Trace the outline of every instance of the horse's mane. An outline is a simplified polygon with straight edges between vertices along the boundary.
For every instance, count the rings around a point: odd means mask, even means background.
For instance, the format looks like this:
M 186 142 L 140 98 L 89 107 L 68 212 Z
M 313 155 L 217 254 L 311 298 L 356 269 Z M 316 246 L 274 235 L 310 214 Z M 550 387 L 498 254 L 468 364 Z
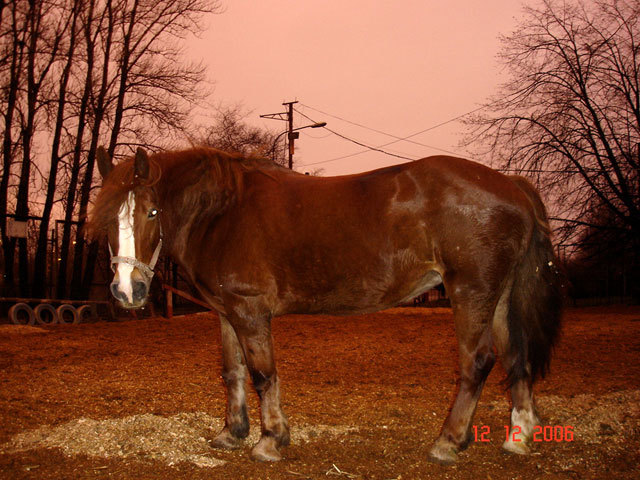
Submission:
M 244 190 L 244 173 L 251 171 L 259 172 L 277 181 L 275 174 L 279 171 L 291 172 L 265 158 L 229 153 L 207 147 L 195 147 L 185 150 L 159 152 L 149 157 L 150 169 L 149 178 L 142 181 L 134 177 L 134 158 L 127 159 L 115 166 L 106 179 L 95 201 L 87 227 L 88 232 L 93 238 L 104 232 L 116 216 L 118 210 L 127 197 L 128 192 L 138 187 L 154 187 L 159 198 L 181 198 L 183 211 L 197 211 L 203 214 L 222 211 L 232 203 L 242 197 Z

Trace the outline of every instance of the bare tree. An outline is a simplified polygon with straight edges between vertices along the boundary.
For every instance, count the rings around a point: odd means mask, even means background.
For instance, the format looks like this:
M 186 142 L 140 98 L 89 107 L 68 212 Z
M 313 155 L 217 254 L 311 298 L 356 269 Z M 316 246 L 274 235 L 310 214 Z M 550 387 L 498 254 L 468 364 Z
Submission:
M 281 165 L 286 166 L 288 161 L 283 143 L 278 141 L 282 137 L 277 133 L 250 125 L 244 120 L 248 115 L 239 104 L 234 106 L 218 108 L 212 125 L 201 128 L 200 132 L 191 138 L 192 144 L 210 146 L 224 151 L 246 155 L 253 155 L 266 157 Z
M 629 272 L 628 265 L 638 265 L 640 246 L 640 84 L 638 78 L 640 43 L 640 3 L 628 0 L 598 0 L 594 2 L 544 0 L 540 6 L 525 8 L 525 17 L 514 33 L 504 38 L 501 58 L 512 77 L 492 101 L 490 113 L 472 118 L 471 143 L 485 146 L 493 164 L 511 173 L 521 173 L 534 178 L 549 200 L 558 235 L 561 251 L 581 250 L 577 258 L 584 262 L 588 258 L 591 264 L 610 265 L 612 261 L 626 263 L 605 270 Z M 620 282 L 626 283 L 626 272 Z
M 553 217 L 560 222 L 560 242 L 576 243 L 585 228 L 611 231 L 620 242 L 629 244 L 636 252 L 640 250 L 640 87 L 638 76 L 640 65 L 640 3 L 632 0 L 543 0 L 540 7 L 525 7 L 525 17 L 514 33 L 504 38 L 501 58 L 512 77 L 493 100 L 490 113 L 472 119 L 472 141 L 485 146 L 494 163 L 510 172 L 521 173 L 533 177 L 553 204 Z M 601 215 L 603 207 L 609 214 Z
M 78 45 L 79 19 L 81 8 L 81 0 L 74 0 L 68 5 L 61 5 L 58 11 L 59 16 L 67 20 L 66 50 L 62 62 L 57 92 L 55 120 L 52 126 L 53 130 L 52 135 L 51 153 L 46 191 L 37 240 L 37 247 L 34 260 L 34 267 L 32 295 L 36 297 L 43 297 L 45 293 L 47 267 L 48 235 L 51 216 L 54 205 L 56 192 L 58 185 L 58 171 L 60 163 L 60 154 L 65 117 L 67 110 L 69 81 L 74 63 L 76 50 Z
M 15 2 L 13 5 L 16 11 L 23 11 L 26 26 L 24 40 L 24 89 L 19 88 L 14 101 L 19 120 L 22 156 L 16 198 L 16 217 L 26 221 L 30 214 L 29 205 L 29 193 L 32 176 L 32 148 L 40 119 L 48 103 L 44 98 L 48 99 L 52 68 L 58 59 L 63 38 L 66 36 L 69 24 L 69 17 L 65 15 L 58 15 L 59 11 L 55 2 L 48 2 L 41 0 L 31 0 L 27 2 Z M 20 293 L 25 296 L 30 293 L 29 270 L 29 254 L 26 238 L 18 238 Z
M 73 296 L 86 296 L 88 289 L 83 286 L 91 283 L 97 245 L 85 248 L 82 227 L 94 186 L 94 165 L 98 144 L 106 144 L 111 155 L 124 153 L 139 144 L 161 147 L 168 137 L 186 129 L 192 107 L 208 93 L 204 88 L 204 66 L 183 62 L 182 39 L 201 30 L 203 16 L 219 11 L 218 1 L 205 0 L 0 0 L 0 103 L 3 123 L 0 192 L 0 229 L 5 283 L 14 284 L 14 259 L 17 245 L 21 293 L 42 296 L 45 292 L 47 237 L 56 203 L 60 203 L 65 217 L 60 254 L 57 295 L 65 298 L 70 274 Z M 14 213 L 23 219 L 41 213 L 43 222 L 31 234 L 38 238 L 28 251 L 26 239 L 7 238 L 6 217 Z M 49 152 L 42 154 L 43 145 L 51 146 Z M 32 293 L 30 289 L 30 278 L 34 279 Z
M 2 104 L 4 126 L 2 149 L 2 177 L 0 181 L 0 230 L 2 238 L 4 268 L 4 279 L 8 287 L 12 290 L 14 282 L 14 269 L 15 239 L 7 236 L 7 228 L 6 216 L 10 202 L 9 193 L 12 171 L 18 151 L 18 138 L 20 130 L 18 126 L 16 111 L 20 94 L 20 86 L 23 80 L 23 67 L 25 59 L 25 50 L 28 27 L 28 18 L 23 9 L 18 9 L 18 4 L 14 1 L 3 8 L 3 21 L 1 28 L 2 61 L 0 65 L 2 76 Z
M 79 103 L 76 115 L 76 125 L 74 146 L 69 168 L 69 179 L 66 191 L 66 201 L 62 239 L 59 256 L 59 261 L 57 277 L 57 297 L 62 298 L 66 297 L 67 289 L 68 262 L 71 240 L 73 215 L 75 211 L 77 190 L 81 171 L 81 158 L 84 152 L 85 130 L 88 118 L 90 114 L 89 108 L 94 86 L 94 75 L 96 52 L 101 34 L 104 30 L 111 31 L 115 27 L 108 22 L 105 28 L 103 21 L 107 16 L 96 13 L 96 0 L 89 0 L 82 13 L 83 21 L 82 29 L 84 40 L 85 55 L 80 62 L 84 68 L 84 80 L 80 91 L 75 93 L 79 98 Z M 110 42 L 106 40 L 103 44 L 106 52 L 110 47 Z M 111 11 L 111 3 L 110 0 L 103 11 Z M 102 60 L 108 64 L 108 55 L 104 55 Z
M 217 3 L 205 0 L 123 0 L 122 4 L 112 10 L 117 27 L 114 31 L 117 56 L 114 77 L 109 83 L 114 88 L 101 90 L 93 119 L 94 123 L 88 154 L 80 191 L 78 216 L 80 225 L 76 232 L 71 290 L 71 295 L 75 297 L 85 297 L 92 280 L 98 247 L 96 242 L 86 252 L 82 225 L 86 216 L 93 184 L 94 167 L 101 123 L 105 120 L 109 121 L 110 133 L 108 151 L 110 155 L 114 154 L 119 144 L 148 144 L 158 140 L 158 130 L 165 133 L 160 137 L 165 142 L 167 133 L 183 130 L 193 103 L 200 99 L 205 93 L 200 86 L 204 79 L 204 67 L 192 64 L 185 64 L 181 59 L 183 52 L 180 41 L 188 35 L 199 32 L 202 27 L 200 20 L 204 14 L 214 13 L 218 11 Z M 103 70 L 102 86 L 108 81 L 107 72 Z

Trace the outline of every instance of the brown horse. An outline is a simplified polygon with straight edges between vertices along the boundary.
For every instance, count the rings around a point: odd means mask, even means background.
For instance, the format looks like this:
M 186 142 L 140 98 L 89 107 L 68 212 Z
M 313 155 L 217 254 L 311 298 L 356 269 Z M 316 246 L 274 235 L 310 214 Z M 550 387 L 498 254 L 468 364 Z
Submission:
M 539 421 L 534 409 L 532 385 L 548 368 L 551 349 L 558 332 L 561 312 L 560 277 L 556 268 L 544 206 L 532 186 L 521 177 L 508 177 L 479 164 L 458 158 L 439 156 L 360 174 L 328 178 L 304 176 L 257 158 L 245 159 L 210 149 L 198 148 L 185 151 L 161 153 L 149 157 L 141 148 L 133 158 L 114 167 L 103 150 L 99 155 L 99 165 L 104 181 L 89 222 L 94 236 L 106 230 L 116 273 L 110 290 L 125 308 L 144 306 L 155 261 L 163 242 L 167 253 L 182 267 L 203 298 L 219 312 L 222 333 L 223 377 L 227 392 L 226 426 L 212 442 L 218 448 L 238 448 L 250 430 L 244 391 L 247 369 L 261 401 L 262 436 L 251 452 L 254 459 L 273 461 L 281 459 L 280 447 L 289 444 L 289 426 L 280 404 L 279 380 L 274 359 L 270 319 L 286 313 L 350 314 L 376 311 L 402 303 L 443 282 L 451 301 L 460 353 L 460 389 L 429 456 L 436 461 L 450 464 L 470 441 L 471 422 L 481 390 L 498 354 L 504 363 L 513 403 L 511 426 L 516 435 L 502 445 L 507 451 L 528 454 L 533 430 Z

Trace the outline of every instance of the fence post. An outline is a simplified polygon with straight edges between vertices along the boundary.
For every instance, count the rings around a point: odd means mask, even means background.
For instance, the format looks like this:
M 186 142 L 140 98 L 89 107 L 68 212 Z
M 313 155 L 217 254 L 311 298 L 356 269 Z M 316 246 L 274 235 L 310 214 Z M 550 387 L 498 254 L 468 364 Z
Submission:
M 171 319 L 173 315 L 173 293 L 170 289 L 165 289 L 166 295 L 166 305 L 167 319 Z

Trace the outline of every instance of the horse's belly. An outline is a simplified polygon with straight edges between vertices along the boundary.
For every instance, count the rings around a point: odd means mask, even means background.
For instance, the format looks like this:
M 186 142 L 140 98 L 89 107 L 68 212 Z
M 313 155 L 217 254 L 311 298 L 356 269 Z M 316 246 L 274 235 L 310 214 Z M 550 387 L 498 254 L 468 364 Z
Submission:
M 318 292 L 309 291 L 303 296 L 289 297 L 289 305 L 285 307 L 286 313 L 329 314 L 343 315 L 373 312 L 392 307 L 409 301 L 428 290 L 442 283 L 442 276 L 435 270 L 429 270 L 425 273 L 417 277 L 410 276 L 400 279 L 383 282 L 370 280 L 365 278 L 337 283 L 333 290 Z

